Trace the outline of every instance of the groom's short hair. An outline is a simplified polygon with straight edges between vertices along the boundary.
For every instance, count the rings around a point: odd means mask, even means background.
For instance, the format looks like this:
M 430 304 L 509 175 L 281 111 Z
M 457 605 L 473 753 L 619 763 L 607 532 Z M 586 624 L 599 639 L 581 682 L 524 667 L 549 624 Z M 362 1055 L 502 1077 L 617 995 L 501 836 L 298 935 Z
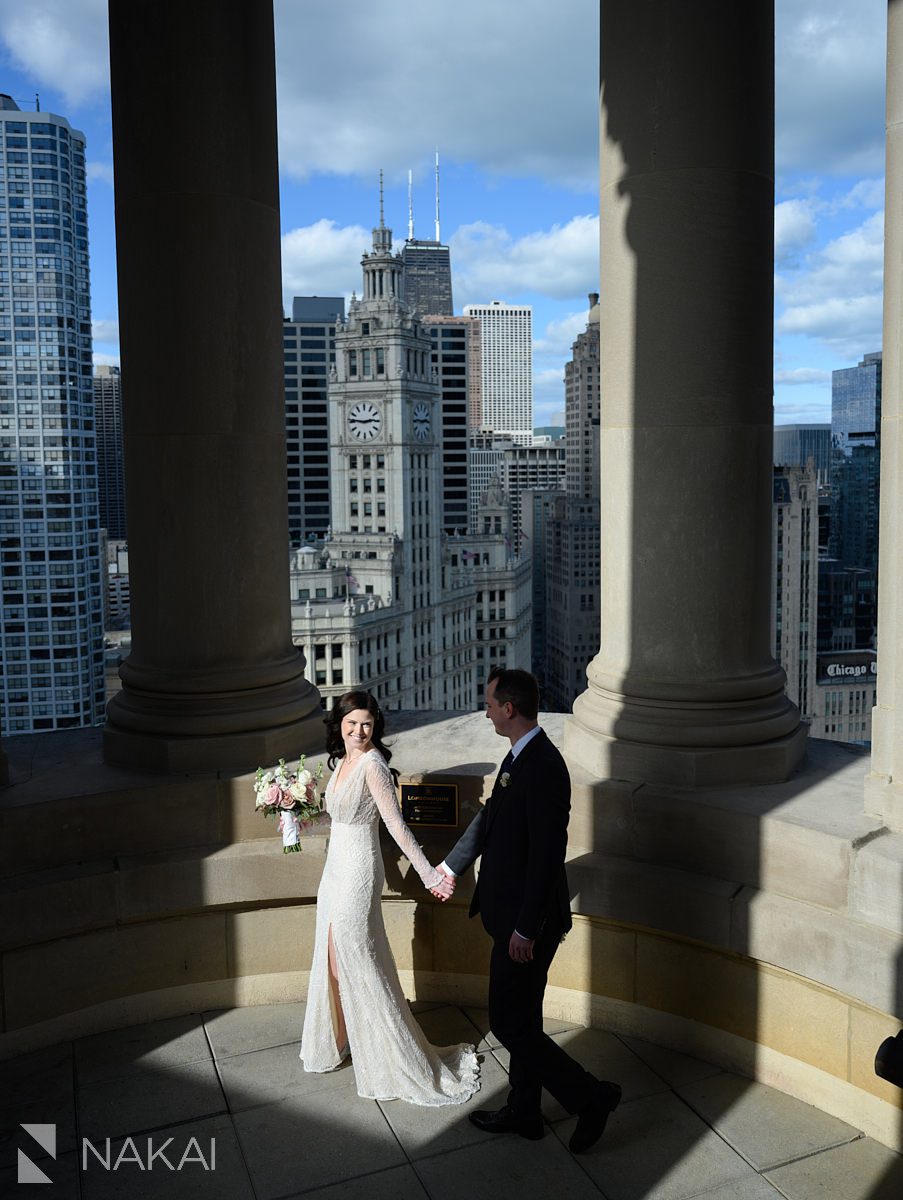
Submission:
M 522 669 L 506 669 L 496 666 L 490 671 L 487 683 L 495 682 L 495 699 L 501 703 L 510 702 L 520 715 L 529 720 L 535 720 L 538 714 L 540 697 L 538 681 L 530 672 Z

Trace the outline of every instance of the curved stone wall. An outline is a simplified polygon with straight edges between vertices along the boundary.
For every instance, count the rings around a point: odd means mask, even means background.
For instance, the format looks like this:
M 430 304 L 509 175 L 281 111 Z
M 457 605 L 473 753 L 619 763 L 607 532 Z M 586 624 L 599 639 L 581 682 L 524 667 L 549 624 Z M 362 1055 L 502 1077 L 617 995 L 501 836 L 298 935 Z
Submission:
M 814 746 L 813 759 L 792 784 L 724 793 L 648 793 L 635 785 L 597 784 L 575 768 L 569 873 L 576 922 L 555 960 L 547 999 L 550 1015 L 601 1025 L 674 1047 L 764 1080 L 848 1121 L 889 1145 L 900 1147 L 902 1092 L 873 1076 L 875 1048 L 902 1024 L 903 840 L 862 813 L 862 757 L 844 748 Z M 14 785 L 1 794 L 2 1057 L 77 1035 L 200 1009 L 297 999 L 305 994 L 314 930 L 315 894 L 325 856 L 327 831 L 308 834 L 302 855 L 281 855 L 274 828 L 253 812 L 249 777 L 172 780 L 96 771 L 87 755 L 74 759 L 70 746 L 22 777 L 17 742 L 10 742 Z M 479 922 L 467 920 L 467 881 L 445 907 L 426 895 L 393 844 L 387 840 L 385 918 L 404 984 L 413 997 L 485 1004 L 489 946 Z M 489 784 L 498 744 L 481 717 L 446 718 L 396 735 L 396 761 L 409 780 L 426 757 L 459 785 L 463 823 Z M 421 839 L 434 862 L 449 848 L 452 834 L 423 829 Z M 556 735 L 556 718 L 543 722 Z

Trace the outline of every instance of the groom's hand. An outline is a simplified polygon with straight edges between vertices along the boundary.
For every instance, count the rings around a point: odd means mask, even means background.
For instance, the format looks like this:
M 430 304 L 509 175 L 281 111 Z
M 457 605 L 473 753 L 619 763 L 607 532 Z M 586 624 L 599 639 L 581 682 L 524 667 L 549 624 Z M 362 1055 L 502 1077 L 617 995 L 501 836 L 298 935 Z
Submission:
M 442 881 L 435 887 L 430 889 L 431 893 L 437 898 L 444 902 L 452 896 L 455 888 L 456 878 L 442 863 L 437 868 L 443 876 Z
M 523 937 L 516 931 L 512 933 L 509 943 L 509 956 L 514 962 L 523 963 L 532 961 L 533 957 L 533 952 L 535 939 L 528 939 Z

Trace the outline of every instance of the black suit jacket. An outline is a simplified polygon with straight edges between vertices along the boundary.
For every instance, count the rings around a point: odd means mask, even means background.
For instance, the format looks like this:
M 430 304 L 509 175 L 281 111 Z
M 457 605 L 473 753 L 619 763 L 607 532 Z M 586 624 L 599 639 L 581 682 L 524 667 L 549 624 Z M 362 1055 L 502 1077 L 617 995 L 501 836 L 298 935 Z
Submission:
M 487 932 L 496 939 L 508 939 L 514 930 L 531 939 L 551 920 L 562 934 L 572 927 L 568 887 L 564 866 L 570 805 L 570 779 L 562 756 L 541 729 L 516 757 L 507 772 L 498 773 L 490 798 L 445 859 L 449 869 L 459 876 L 482 855 L 481 867 L 469 915 L 480 913 Z M 509 776 L 507 787 L 500 782 L 505 773 Z

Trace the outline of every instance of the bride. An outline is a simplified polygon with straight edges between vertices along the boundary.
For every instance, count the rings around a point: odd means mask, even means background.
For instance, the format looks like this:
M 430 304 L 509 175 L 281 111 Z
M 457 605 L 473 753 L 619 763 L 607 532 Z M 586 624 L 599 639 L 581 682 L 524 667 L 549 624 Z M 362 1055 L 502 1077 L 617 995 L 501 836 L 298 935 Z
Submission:
M 431 1046 L 411 1013 L 401 987 L 384 926 L 380 901 L 385 876 L 379 841 L 380 816 L 426 886 L 446 899 L 452 890 L 446 876 L 431 866 L 401 815 L 389 766 L 390 753 L 381 741 L 386 722 L 371 693 L 356 689 L 339 698 L 326 719 L 329 769 L 339 763 L 326 788 L 325 801 L 332 820 L 328 854 L 317 897 L 316 936 L 300 1053 L 306 1072 L 330 1072 L 351 1054 L 359 1096 L 379 1100 L 402 1099 L 415 1104 L 433 1106 L 464 1103 L 478 1090 L 479 1070 L 473 1045 Z

